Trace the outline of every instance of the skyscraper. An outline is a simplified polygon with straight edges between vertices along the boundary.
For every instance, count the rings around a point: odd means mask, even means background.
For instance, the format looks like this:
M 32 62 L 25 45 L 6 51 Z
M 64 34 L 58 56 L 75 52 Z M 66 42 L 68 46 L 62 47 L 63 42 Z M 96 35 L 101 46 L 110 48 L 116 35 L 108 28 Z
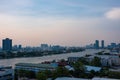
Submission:
M 2 50 L 5 51 L 11 51 L 12 49 L 12 39 L 6 38 L 7 39 L 3 39 L 2 42 Z
M 101 43 L 101 47 L 103 50 L 104 46 L 104 40 L 102 40 Z
M 96 40 L 95 43 L 95 49 L 99 49 L 99 40 Z

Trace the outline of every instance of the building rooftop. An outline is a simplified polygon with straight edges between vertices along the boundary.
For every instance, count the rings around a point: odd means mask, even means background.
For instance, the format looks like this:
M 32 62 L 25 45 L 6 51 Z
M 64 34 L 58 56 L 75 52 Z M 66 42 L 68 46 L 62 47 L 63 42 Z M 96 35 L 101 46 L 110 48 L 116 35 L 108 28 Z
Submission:
M 13 73 L 14 70 L 13 70 L 11 66 L 6 67 L 0 66 L 0 76 L 4 76 L 2 75 Z
M 60 77 L 55 79 L 56 80 L 120 80 L 120 79 L 116 79 L 108 78 L 101 78 L 95 77 L 91 79 L 80 78 L 76 78 L 66 77 Z
M 57 80 L 91 80 L 89 79 L 79 78 L 75 78 L 65 77 L 61 77 L 54 79 Z
M 38 63 L 40 64 L 32 63 L 18 63 L 14 65 L 19 66 L 30 67 L 43 68 L 53 68 L 51 69 L 55 68 L 56 68 L 56 67 L 50 64 L 42 64 Z
M 85 66 L 87 71 L 95 70 L 94 71 L 96 72 L 101 70 L 101 67 L 89 66 Z
M 96 77 L 91 80 L 120 80 L 120 79 L 116 79 L 106 78 L 98 78 Z
M 119 58 L 119 56 L 115 55 L 93 55 L 86 58 L 94 58 L 95 56 L 101 58 L 107 59 L 112 58 Z

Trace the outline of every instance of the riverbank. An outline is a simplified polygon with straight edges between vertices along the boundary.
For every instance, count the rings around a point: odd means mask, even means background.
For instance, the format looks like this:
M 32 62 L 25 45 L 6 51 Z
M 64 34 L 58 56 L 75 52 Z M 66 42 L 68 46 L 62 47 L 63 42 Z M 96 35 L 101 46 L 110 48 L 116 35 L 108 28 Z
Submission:
M 29 57 L 25 58 L 27 57 L 20 58 L 6 59 L 4 59 L 0 60 L 0 66 L 10 66 L 8 65 L 15 67 L 13 66 L 17 63 L 40 63 L 46 61 L 58 60 L 63 59 L 67 59 L 69 57 L 81 57 L 87 54 L 92 54 L 102 51 L 102 50 L 88 49 L 82 52 L 70 53 L 63 54 L 65 53 L 62 54 L 50 55 L 49 55 L 38 57 Z
M 25 52 L 27 51 L 21 52 L 11 51 L 5 52 L 1 52 L 0 55 L 0 59 L 8 59 L 17 58 L 21 58 L 34 57 L 40 57 L 48 55 L 52 55 L 61 54 L 72 53 L 85 51 L 85 49 L 79 48 L 78 49 L 74 49 L 64 50 L 59 50 L 45 51 L 37 51 Z

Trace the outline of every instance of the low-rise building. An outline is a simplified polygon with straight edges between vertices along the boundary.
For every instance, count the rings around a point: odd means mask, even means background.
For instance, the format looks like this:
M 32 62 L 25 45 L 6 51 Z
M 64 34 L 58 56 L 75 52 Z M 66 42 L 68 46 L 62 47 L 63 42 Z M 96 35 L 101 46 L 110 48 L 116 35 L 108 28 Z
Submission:
M 120 80 L 118 79 L 107 78 L 103 78 L 95 77 L 91 79 L 80 78 L 68 77 L 59 77 L 54 80 Z
M 93 70 L 93 71 L 98 72 L 102 69 L 101 67 L 89 66 L 87 65 L 85 66 L 86 72 L 89 72 Z
M 13 70 L 11 66 L 3 67 L 2 65 L 0 68 L 0 80 L 14 80 L 14 68 Z
M 90 79 L 78 78 L 70 77 L 59 77 L 54 80 L 92 80 Z
M 20 69 L 25 70 L 27 70 L 37 72 L 47 70 L 51 70 L 51 71 L 56 69 L 57 66 L 54 64 L 42 64 L 38 63 L 40 64 L 32 63 L 17 63 L 19 64 L 15 64 L 15 69 L 18 70 L 22 70 Z
M 75 62 L 79 60 L 81 58 L 79 57 L 68 57 L 68 62 Z
M 94 80 L 120 80 L 118 79 L 107 78 L 103 78 L 95 77 L 91 79 Z
M 101 60 L 102 67 L 103 66 L 119 66 L 120 64 L 120 57 L 117 55 L 95 55 L 87 57 L 86 56 L 86 60 L 90 62 L 93 60 L 95 56 L 100 58 Z

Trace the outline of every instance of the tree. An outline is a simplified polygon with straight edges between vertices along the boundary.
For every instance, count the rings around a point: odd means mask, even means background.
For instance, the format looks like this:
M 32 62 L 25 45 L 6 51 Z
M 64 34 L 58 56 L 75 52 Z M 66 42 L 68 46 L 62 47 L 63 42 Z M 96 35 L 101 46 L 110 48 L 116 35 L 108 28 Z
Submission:
M 103 52 L 98 52 L 97 54 L 99 55 L 103 55 Z
M 25 76 L 28 78 L 35 78 L 36 76 L 35 72 L 31 71 L 26 71 L 25 73 L 27 74 Z
M 14 80 L 18 80 L 18 72 L 15 68 L 14 73 Z
M 108 76 L 109 72 L 109 68 L 107 67 L 103 67 L 100 71 L 100 75 L 99 76 L 101 77 Z
M 43 72 L 38 72 L 36 76 L 37 79 L 40 80 L 46 80 L 47 79 L 47 75 Z
M 70 74 L 68 70 L 64 67 L 57 67 L 57 69 L 56 70 L 52 72 L 52 76 L 53 80 L 58 77 L 65 77 L 70 76 Z
M 46 70 L 45 69 L 44 74 L 46 74 L 47 77 L 52 77 L 52 72 L 50 70 Z
M 18 69 L 18 77 L 25 77 L 26 73 L 25 74 L 25 70 L 20 69 L 19 71 Z
M 81 59 L 80 57 L 78 61 L 85 65 L 89 65 L 89 62 L 83 57 L 81 57 Z
M 95 56 L 93 60 L 91 61 L 91 65 L 94 66 L 101 66 L 101 59 L 100 58 Z
M 85 67 L 83 65 L 83 63 L 82 63 L 78 61 L 79 62 L 74 63 L 73 66 L 75 70 L 73 73 L 73 76 L 77 77 L 81 77 L 85 76 Z
M 109 71 L 108 76 L 108 77 L 113 78 L 115 78 L 120 79 L 120 72 Z
M 31 78 L 35 78 L 36 76 L 34 75 L 36 75 L 34 71 L 22 70 L 21 68 L 20 70 L 16 70 L 16 75 L 18 75 L 18 77 L 24 77 Z

